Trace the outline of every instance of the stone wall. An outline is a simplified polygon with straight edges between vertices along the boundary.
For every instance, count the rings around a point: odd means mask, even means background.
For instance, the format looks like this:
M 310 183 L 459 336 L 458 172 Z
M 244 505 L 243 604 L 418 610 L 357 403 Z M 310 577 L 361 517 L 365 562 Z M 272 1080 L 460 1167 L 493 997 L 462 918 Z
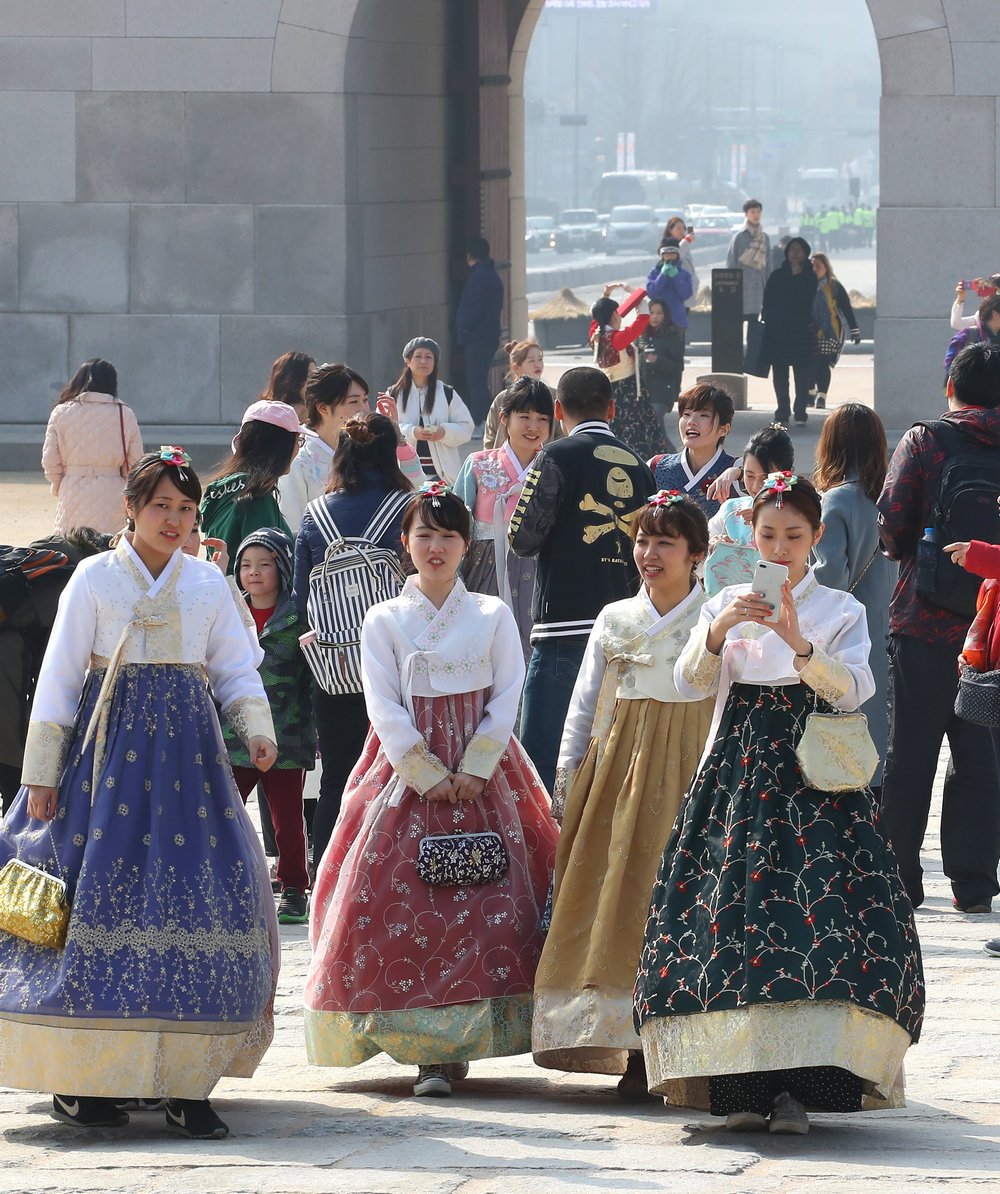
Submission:
M 449 341 L 444 2 L 434 0 L 0 0 L 0 322 L 2 442 L 37 443 L 52 397 L 81 359 L 100 354 L 117 363 L 125 396 L 153 438 L 162 427 L 218 438 L 256 394 L 275 355 L 294 346 L 323 359 L 348 358 L 380 387 L 397 375 L 401 344 L 418 332 Z M 876 391 L 878 408 L 891 429 L 936 410 L 954 279 L 997 268 L 990 254 L 1000 231 L 997 81 L 1000 64 L 1000 21 L 993 0 L 868 0 L 882 62 L 882 207 L 879 215 Z M 512 138 L 523 136 L 523 61 L 542 0 L 530 0 L 511 58 Z M 512 324 L 524 323 L 524 260 L 514 248 Z M 515 225 L 523 216 L 523 163 L 515 145 L 510 207 Z

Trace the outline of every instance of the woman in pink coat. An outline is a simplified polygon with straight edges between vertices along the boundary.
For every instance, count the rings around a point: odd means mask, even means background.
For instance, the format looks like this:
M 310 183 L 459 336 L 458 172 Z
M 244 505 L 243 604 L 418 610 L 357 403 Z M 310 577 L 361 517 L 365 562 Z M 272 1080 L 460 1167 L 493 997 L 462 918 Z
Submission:
M 141 434 L 133 410 L 117 398 L 117 373 L 113 365 L 99 357 L 84 362 L 62 392 L 48 420 L 42 453 L 42 467 L 57 501 L 54 533 L 63 534 L 78 526 L 88 526 L 105 533 L 115 533 L 125 526 L 123 484 L 130 468 L 143 454 Z

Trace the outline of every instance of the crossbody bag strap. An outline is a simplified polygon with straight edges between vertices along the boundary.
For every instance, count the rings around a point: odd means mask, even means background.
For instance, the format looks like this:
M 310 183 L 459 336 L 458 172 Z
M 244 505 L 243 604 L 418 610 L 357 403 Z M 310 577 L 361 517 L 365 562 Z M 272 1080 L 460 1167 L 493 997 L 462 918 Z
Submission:
M 851 594 L 867 573 L 874 563 L 879 553 L 879 548 L 877 545 L 870 558 L 861 572 L 850 585 L 847 592 Z
M 124 422 L 124 403 L 118 402 L 118 408 L 120 428 L 120 436 L 124 462 L 121 472 L 123 478 L 127 477 L 130 470 L 130 466 L 126 442 Z

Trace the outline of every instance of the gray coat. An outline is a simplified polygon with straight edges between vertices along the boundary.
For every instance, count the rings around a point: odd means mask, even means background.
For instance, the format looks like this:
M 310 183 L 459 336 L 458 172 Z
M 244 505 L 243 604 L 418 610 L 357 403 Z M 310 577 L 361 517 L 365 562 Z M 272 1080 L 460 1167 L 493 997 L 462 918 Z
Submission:
M 855 475 L 850 475 L 845 483 L 824 493 L 822 499 L 822 516 L 826 531 L 814 550 L 816 578 L 827 587 L 849 591 L 865 606 L 871 643 L 870 660 L 877 692 L 861 707 L 868 720 L 871 734 L 880 756 L 880 764 L 872 781 L 873 785 L 881 785 L 888 733 L 888 708 L 887 699 L 888 677 L 888 610 L 893 568 L 889 560 L 877 550 L 879 542 L 876 505 L 866 496 Z M 874 560 L 866 572 L 865 568 L 874 555 Z
M 751 233 L 745 228 L 735 233 L 730 243 L 727 258 L 727 268 L 732 269 L 741 268 L 743 272 L 743 307 L 744 315 L 759 315 L 763 304 L 764 288 L 771 271 L 772 261 L 771 247 L 769 237 L 764 232 L 765 256 L 765 267 L 759 271 L 740 265 L 739 259 L 749 246 L 752 239 Z
M 693 262 L 691 244 L 682 239 L 679 250 L 680 266 L 690 274 L 692 281 L 692 296 L 686 301 L 685 306 L 689 308 L 696 302 L 701 283 Z

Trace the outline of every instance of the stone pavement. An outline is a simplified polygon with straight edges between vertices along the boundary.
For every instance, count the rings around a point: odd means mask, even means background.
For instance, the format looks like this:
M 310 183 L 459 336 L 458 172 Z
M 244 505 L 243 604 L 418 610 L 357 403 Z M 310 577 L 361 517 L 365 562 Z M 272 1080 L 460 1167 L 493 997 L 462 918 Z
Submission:
M 276 1040 L 253 1080 L 221 1082 L 214 1101 L 234 1134 L 223 1142 L 188 1142 L 164 1133 L 161 1112 L 136 1113 L 127 1128 L 83 1133 L 48 1120 L 46 1095 L 0 1090 L 0 1192 L 127 1194 L 209 1190 L 216 1194 L 538 1194 L 682 1192 L 686 1194 L 786 1194 L 855 1194 L 862 1186 L 876 1194 L 909 1194 L 928 1189 L 993 1191 L 1000 1187 L 1000 1096 L 993 1045 L 999 1046 L 996 997 L 1000 963 L 981 952 L 983 938 L 998 931 L 997 918 L 956 915 L 939 866 L 936 812 L 928 839 L 928 900 L 917 915 L 928 981 L 928 1014 L 923 1041 L 907 1055 L 907 1109 L 851 1116 L 816 1115 L 807 1138 L 725 1134 L 717 1120 L 699 1112 L 622 1106 L 608 1078 L 543 1073 L 526 1057 L 479 1062 L 449 1101 L 411 1098 L 412 1070 L 379 1058 L 353 1070 L 318 1070 L 305 1064 L 300 1000 L 309 947 L 304 926 L 282 928 L 283 966 L 278 995 Z

